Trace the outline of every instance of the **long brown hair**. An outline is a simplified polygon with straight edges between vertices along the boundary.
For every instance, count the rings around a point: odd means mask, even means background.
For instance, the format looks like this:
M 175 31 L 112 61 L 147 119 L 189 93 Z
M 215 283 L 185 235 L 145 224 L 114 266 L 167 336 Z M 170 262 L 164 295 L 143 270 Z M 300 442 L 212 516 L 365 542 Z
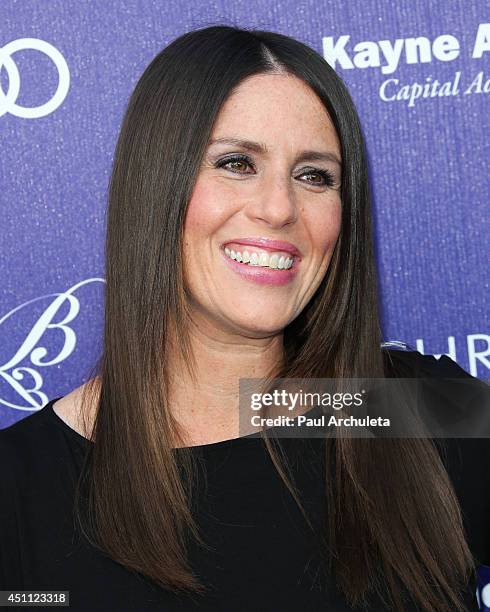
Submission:
M 177 460 L 173 445 L 180 435 L 168 406 L 169 383 L 166 358 L 170 350 L 180 350 L 184 361 L 192 364 L 182 257 L 182 234 L 186 210 L 215 119 L 228 96 L 243 79 L 255 74 L 283 71 L 302 79 L 318 95 L 330 115 L 340 140 L 343 163 L 341 193 L 343 223 L 326 276 L 308 305 L 284 331 L 284 362 L 276 377 L 305 378 L 383 378 L 386 374 L 382 351 L 376 268 L 373 250 L 369 188 L 365 147 L 357 113 L 343 81 L 317 52 L 298 41 L 277 33 L 217 25 L 187 32 L 168 45 L 146 68 L 129 100 L 117 143 L 109 191 L 106 250 L 105 320 L 103 353 L 84 392 L 83 405 L 97 405 L 90 445 L 78 484 L 87 484 L 86 517 L 79 510 L 80 494 L 75 498 L 80 527 L 92 544 L 121 564 L 176 592 L 204 593 L 187 560 L 189 536 L 203 542 L 190 505 L 195 467 L 190 449 L 182 448 Z M 466 542 L 458 502 L 435 445 L 429 439 L 339 439 L 328 440 L 325 483 L 328 506 L 329 566 L 351 606 L 361 605 L 373 588 L 395 609 L 402 610 L 401 587 L 405 588 L 424 611 L 464 610 L 459 593 L 475 568 Z M 300 504 L 276 451 L 266 443 L 282 479 Z M 176 348 L 168 345 L 177 332 L 180 342 Z

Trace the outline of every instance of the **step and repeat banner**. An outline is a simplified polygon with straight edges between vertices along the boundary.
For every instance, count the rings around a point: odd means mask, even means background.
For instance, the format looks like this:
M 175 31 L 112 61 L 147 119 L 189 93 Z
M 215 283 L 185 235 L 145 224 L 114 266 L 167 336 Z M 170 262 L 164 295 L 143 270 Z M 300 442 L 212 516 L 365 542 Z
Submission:
M 0 428 L 7 426 L 82 383 L 100 352 L 103 314 L 105 212 L 109 177 L 116 139 L 128 97 L 147 64 L 166 45 L 185 31 L 218 23 L 271 30 L 293 36 L 319 51 L 345 81 L 361 115 L 369 153 L 374 201 L 373 205 L 385 341 L 402 341 L 424 353 L 449 355 L 475 377 L 490 378 L 489 270 L 490 48 L 490 8 L 486 2 L 356 1 L 237 0 L 233 3 L 183 0 L 97 1 L 52 0 L 48 2 L 4 0 L 0 5 L 0 226 L 1 230 L 0 345 Z

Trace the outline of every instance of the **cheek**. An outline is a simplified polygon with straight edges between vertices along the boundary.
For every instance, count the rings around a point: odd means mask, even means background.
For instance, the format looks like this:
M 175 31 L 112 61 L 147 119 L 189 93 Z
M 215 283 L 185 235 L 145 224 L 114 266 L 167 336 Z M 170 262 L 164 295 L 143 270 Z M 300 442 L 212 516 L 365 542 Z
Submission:
M 327 251 L 332 252 L 334 247 L 340 233 L 342 216 L 342 210 L 340 200 L 330 202 L 326 213 L 312 215 L 309 222 L 310 233 L 313 249 L 323 256 Z
M 195 187 L 187 209 L 184 225 L 184 234 L 187 242 L 191 237 L 196 238 L 204 238 L 220 227 L 226 218 L 228 206 L 227 201 L 220 192 L 207 182 L 203 180 L 198 180 Z
M 206 216 L 205 212 L 207 208 L 210 197 L 209 190 L 203 185 L 198 182 L 194 190 L 188 205 L 184 225 L 184 234 L 186 237 L 186 244 L 191 236 L 198 235 L 206 224 Z

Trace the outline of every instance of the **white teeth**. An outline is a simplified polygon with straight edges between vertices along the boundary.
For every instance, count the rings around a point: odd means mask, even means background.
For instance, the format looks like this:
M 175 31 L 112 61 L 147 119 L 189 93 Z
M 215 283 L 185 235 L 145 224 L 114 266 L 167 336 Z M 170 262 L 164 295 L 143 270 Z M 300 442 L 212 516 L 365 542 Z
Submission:
M 271 255 L 262 251 L 259 256 L 256 252 L 249 253 L 247 250 L 242 253 L 238 251 L 231 250 L 226 246 L 224 250 L 227 256 L 239 262 L 246 263 L 252 266 L 269 267 L 273 269 L 289 269 L 293 263 L 293 258 L 280 255 L 276 253 Z

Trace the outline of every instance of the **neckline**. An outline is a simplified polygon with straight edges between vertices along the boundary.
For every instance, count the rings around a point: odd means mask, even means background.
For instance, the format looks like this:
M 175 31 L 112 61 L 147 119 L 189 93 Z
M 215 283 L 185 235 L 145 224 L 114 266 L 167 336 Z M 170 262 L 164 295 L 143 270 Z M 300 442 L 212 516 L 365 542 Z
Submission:
M 90 440 L 71 427 L 55 412 L 53 407 L 55 402 L 61 399 L 64 396 L 60 396 L 51 400 L 44 406 L 43 410 L 46 410 L 46 414 L 50 417 L 56 425 L 60 427 L 74 439 L 81 443 L 87 448 L 95 443 L 91 440 Z M 260 437 L 255 434 L 249 434 L 249 435 L 201 445 L 195 445 L 188 447 L 177 447 L 173 450 L 179 451 L 187 449 L 210 451 L 214 450 L 227 449 L 232 446 L 239 444 L 244 440 L 257 440 L 261 442 Z M 249 444 L 249 448 L 253 446 Z

